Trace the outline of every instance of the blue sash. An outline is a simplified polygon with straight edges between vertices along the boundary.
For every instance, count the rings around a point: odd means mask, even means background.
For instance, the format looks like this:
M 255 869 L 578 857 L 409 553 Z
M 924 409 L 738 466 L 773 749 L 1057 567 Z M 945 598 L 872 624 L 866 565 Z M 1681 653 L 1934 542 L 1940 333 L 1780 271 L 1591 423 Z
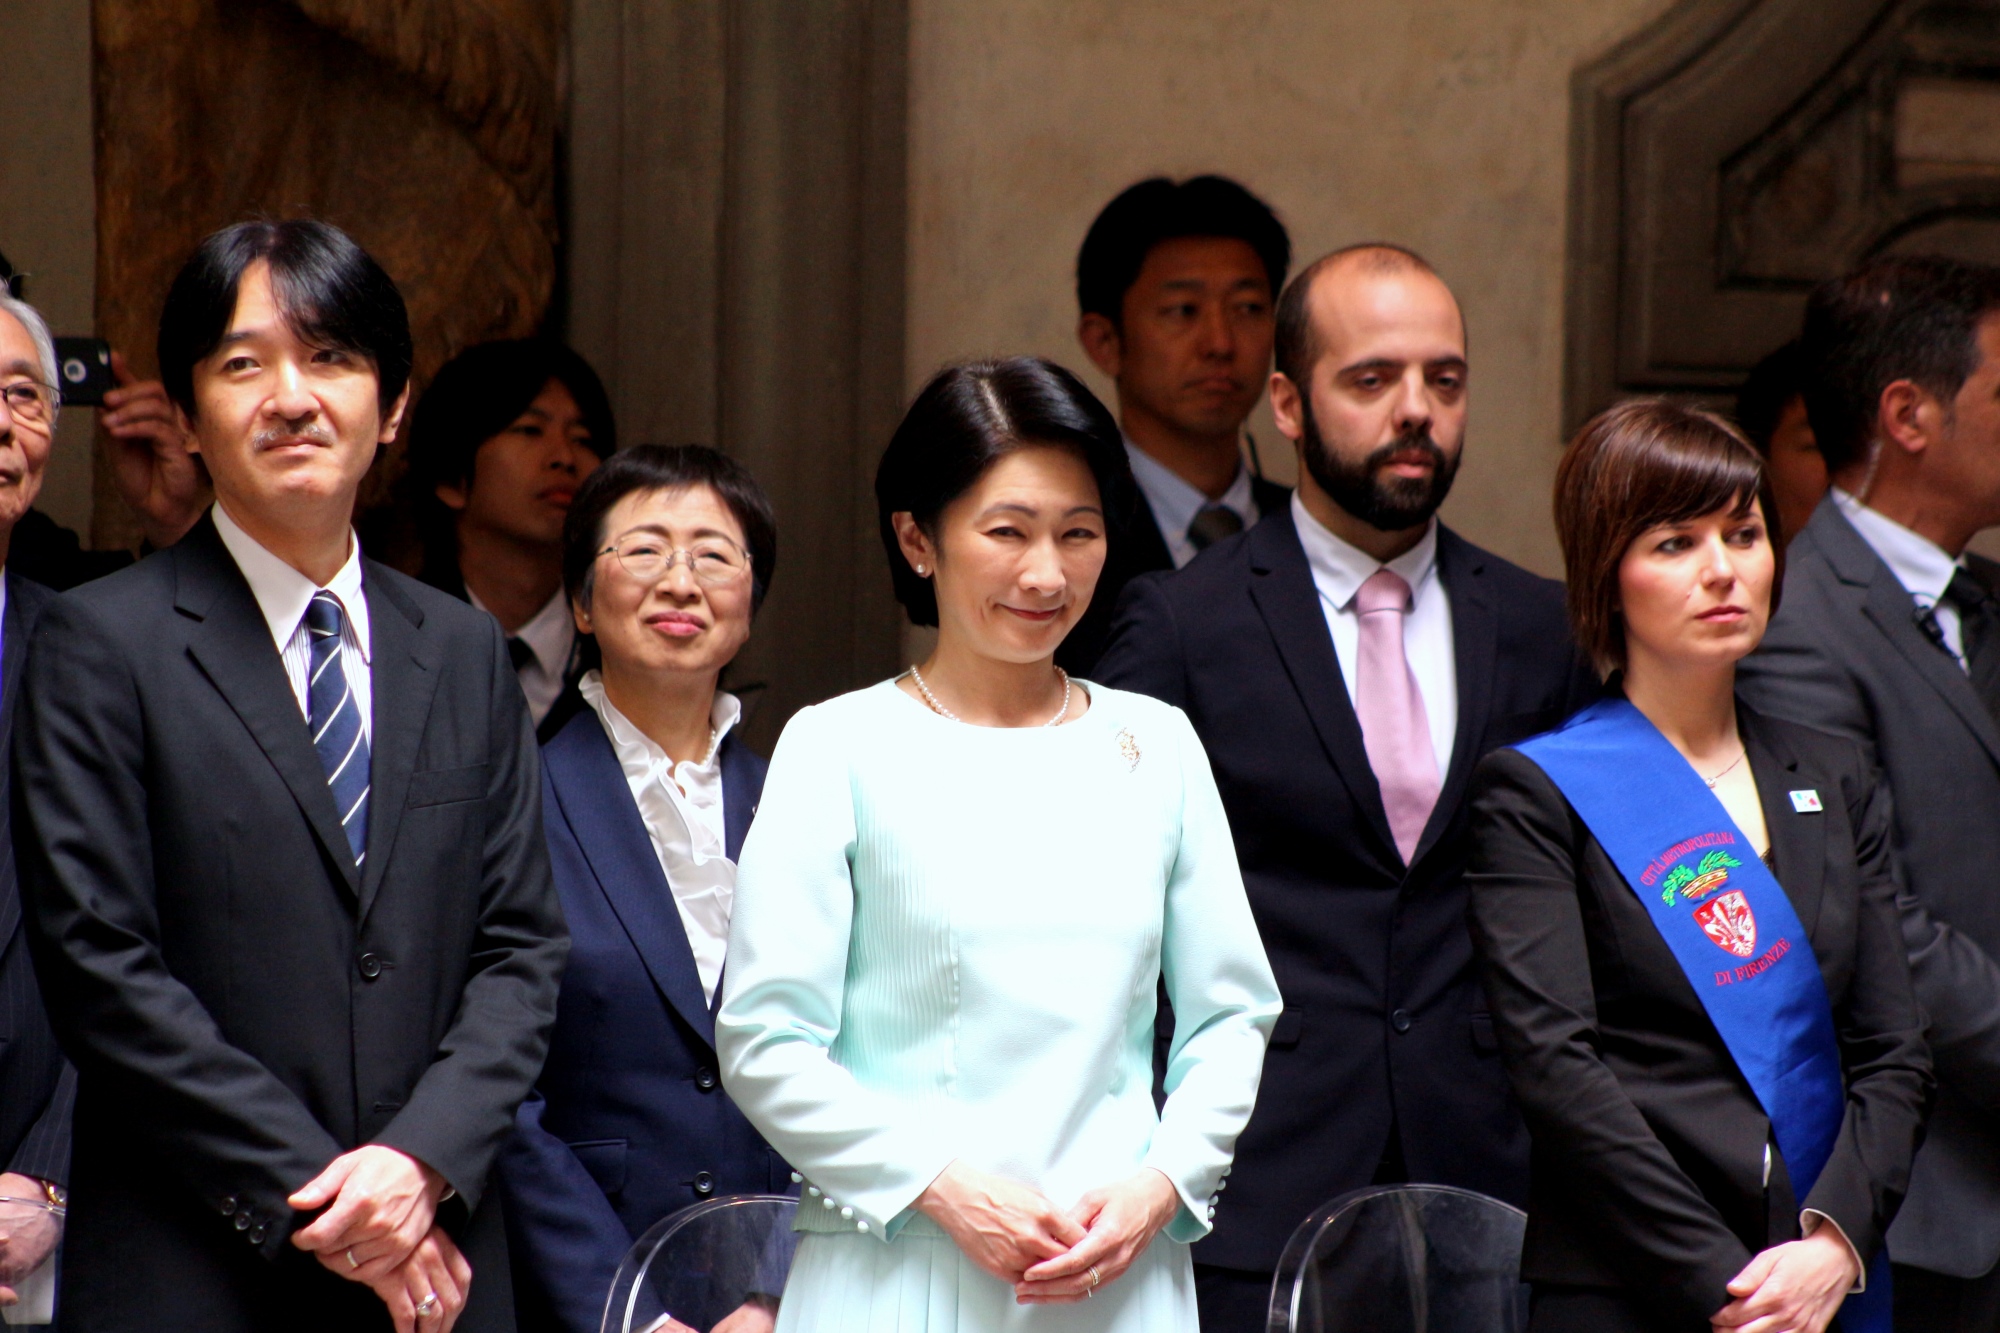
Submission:
M 1802 1205 L 1832 1153 L 1844 1118 L 1846 1091 L 1828 995 L 1807 935 L 1789 898 L 1717 799 L 1685 760 L 1636 707 L 1622 698 L 1599 701 L 1551 732 L 1518 746 L 1560 789 L 1633 889 L 1688 978 L 1732 1057 L 1765 1111 Z M 1837 1324 L 1849 1333 L 1886 1333 L 1890 1326 L 1889 1276 L 1885 1253 L 1870 1267 L 1866 1292 L 1845 1302 Z

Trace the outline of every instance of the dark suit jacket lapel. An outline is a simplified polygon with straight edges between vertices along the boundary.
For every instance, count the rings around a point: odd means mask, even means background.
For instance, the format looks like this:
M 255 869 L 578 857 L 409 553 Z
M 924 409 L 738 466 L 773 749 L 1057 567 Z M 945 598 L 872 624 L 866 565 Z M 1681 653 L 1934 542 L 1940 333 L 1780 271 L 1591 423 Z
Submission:
M 1838 792 L 1820 788 L 1814 775 L 1802 771 L 1798 755 L 1765 725 L 1761 717 L 1739 704 L 1739 724 L 1753 771 L 1775 863 L 1776 875 L 1810 937 L 1815 930 L 1823 894 L 1826 814 L 1799 812 L 1789 797 L 1792 790 L 1817 790 L 1823 802 L 1838 799 Z
M 2000 763 L 2000 727 L 1978 696 L 1967 674 L 1950 655 L 1930 640 L 1914 621 L 1915 604 L 1909 592 L 1829 498 L 1821 504 L 1806 530 L 1843 583 L 1855 591 L 1865 616 L 1928 685 L 1939 693 L 1978 739 L 1996 763 Z
M 242 722 L 285 783 L 350 892 L 359 897 L 360 878 L 321 763 L 267 625 L 249 587 L 207 516 L 169 551 L 175 566 L 177 611 L 191 620 L 188 652 Z
M 725 822 L 725 852 L 732 861 L 738 860 L 761 794 L 760 785 L 755 782 L 751 771 L 753 759 L 733 730 L 723 742 L 720 756 Z
M 7 590 L 4 612 L 0 617 L 0 810 L 5 810 L 11 787 L 11 766 L 4 761 L 11 750 L 11 727 L 32 619 L 18 580 L 11 574 L 5 574 Z M 0 951 L 6 948 L 21 920 L 21 903 L 15 872 L 12 839 L 0 839 Z M 40 594 L 32 591 L 38 609 Z
M 382 567 L 369 560 L 364 562 L 363 587 L 368 606 L 371 637 L 370 673 L 373 715 L 370 738 L 370 775 L 368 849 L 361 887 L 360 911 L 366 916 L 392 856 L 418 748 L 423 737 L 439 675 L 440 651 L 436 636 L 423 633 L 423 612 L 389 582 Z
M 1455 737 L 1441 793 L 1416 852 L 1419 861 L 1451 826 L 1453 815 L 1463 798 L 1484 737 L 1491 708 L 1497 664 L 1498 619 L 1486 581 L 1481 553 L 1440 523 L 1436 557 L 1438 574 L 1449 600 L 1453 630 L 1455 677 L 1458 701 Z
M 1254 528 L 1249 536 L 1250 592 L 1327 755 L 1341 775 L 1359 811 L 1375 831 L 1387 865 L 1401 873 L 1401 860 L 1389 828 L 1379 786 L 1367 757 L 1364 738 L 1334 652 L 1321 603 L 1289 509 L 1283 509 Z
M 714 1046 L 713 1018 L 704 1000 L 697 968 L 675 900 L 638 811 L 614 749 L 594 711 L 579 715 L 543 756 L 555 795 L 600 887 L 660 992 L 704 1041 Z

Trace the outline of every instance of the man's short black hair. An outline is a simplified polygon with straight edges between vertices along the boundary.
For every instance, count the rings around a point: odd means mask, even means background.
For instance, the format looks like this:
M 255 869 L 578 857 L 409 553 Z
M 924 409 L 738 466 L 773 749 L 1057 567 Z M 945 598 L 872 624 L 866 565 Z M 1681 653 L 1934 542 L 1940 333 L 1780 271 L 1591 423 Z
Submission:
M 1104 404 L 1072 373 L 1047 359 L 1025 356 L 952 365 L 939 372 L 916 396 L 882 456 L 875 479 L 880 537 L 889 563 L 893 593 L 914 626 L 939 624 L 934 584 L 915 572 L 902 552 L 892 517 L 897 512 L 909 512 L 920 528 L 935 539 L 939 517 L 951 502 L 973 488 L 992 465 L 1019 448 L 1043 445 L 1071 451 L 1090 469 L 1098 487 L 1107 529 L 1107 569 L 1139 503 L 1120 429 Z
M 1268 204 L 1237 182 L 1218 175 L 1202 175 L 1177 183 L 1163 176 L 1140 181 L 1115 197 L 1098 215 L 1086 235 L 1077 258 L 1077 295 L 1082 314 L 1100 314 L 1120 326 L 1123 302 L 1151 251 L 1162 242 L 1189 237 L 1238 239 L 1248 244 L 1261 260 L 1274 299 L 1283 286 L 1292 253 L 1287 232 Z
M 233 317 L 242 273 L 259 260 L 269 264 L 273 298 L 288 327 L 306 343 L 365 357 L 375 369 L 380 409 L 386 414 L 407 386 L 413 362 L 413 345 L 405 303 L 393 280 L 366 251 L 336 226 L 312 219 L 244 221 L 216 232 L 204 239 L 174 279 L 162 312 L 158 340 L 159 369 L 169 397 L 194 419 L 193 368 L 219 347 Z
M 1801 341 L 1806 364 L 1805 399 L 1809 420 L 1829 473 L 1837 473 L 1863 456 L 1874 436 L 1883 390 L 1896 381 L 1909 379 L 1948 407 L 1982 359 L 1977 330 L 1982 317 L 2000 310 L 2000 269 L 1938 256 L 1882 256 L 1814 290 L 1808 301 Z
M 521 417 L 552 379 L 564 385 L 574 399 L 589 435 L 589 446 L 600 460 L 610 458 L 617 450 L 615 420 L 603 382 L 584 358 L 565 345 L 545 338 L 491 341 L 469 347 L 451 359 L 434 376 L 411 411 L 407 447 L 407 484 L 424 552 L 424 577 L 448 587 L 458 580 L 457 512 L 444 504 L 435 493 L 440 485 L 470 488 L 479 449 Z
M 439 485 L 468 486 L 472 480 L 479 447 L 517 422 L 552 379 L 563 384 L 575 401 L 589 435 L 589 447 L 603 460 L 616 451 L 615 425 L 608 396 L 598 375 L 577 352 L 551 339 L 533 338 L 482 343 L 465 349 L 444 365 L 434 376 L 411 413 L 407 460 L 412 476 L 427 493 Z
M 1805 393 L 1806 365 L 1802 343 L 1796 338 L 1773 351 L 1757 363 L 1738 392 L 1735 409 L 1735 421 L 1751 444 L 1768 459 L 1776 429 L 1787 407 Z
M 642 444 L 611 456 L 582 482 L 567 514 L 563 534 L 563 578 L 569 599 L 588 608 L 593 589 L 597 556 L 608 543 L 604 523 L 611 510 L 628 495 L 656 491 L 677 491 L 703 485 L 713 491 L 740 524 L 751 559 L 753 612 L 761 605 L 776 570 L 778 530 L 769 497 L 743 463 L 714 449 L 701 445 L 671 446 Z

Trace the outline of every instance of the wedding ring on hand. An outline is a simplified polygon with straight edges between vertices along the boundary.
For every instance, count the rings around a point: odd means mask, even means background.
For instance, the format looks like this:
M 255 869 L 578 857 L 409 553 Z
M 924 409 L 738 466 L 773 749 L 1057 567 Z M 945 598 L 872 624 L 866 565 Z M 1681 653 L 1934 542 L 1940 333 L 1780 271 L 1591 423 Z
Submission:
M 354 1257 L 351 1247 L 345 1251 L 345 1258 L 349 1265 L 351 1270 L 358 1269 L 359 1265 Z
M 434 1291 L 425 1297 L 415 1308 L 414 1312 L 417 1318 L 428 1318 L 436 1314 L 439 1299 Z
M 1094 1294 L 1094 1288 L 1102 1282 L 1096 1266 L 1092 1265 L 1089 1269 L 1090 1285 L 1086 1290 L 1086 1299 L 1091 1298 Z

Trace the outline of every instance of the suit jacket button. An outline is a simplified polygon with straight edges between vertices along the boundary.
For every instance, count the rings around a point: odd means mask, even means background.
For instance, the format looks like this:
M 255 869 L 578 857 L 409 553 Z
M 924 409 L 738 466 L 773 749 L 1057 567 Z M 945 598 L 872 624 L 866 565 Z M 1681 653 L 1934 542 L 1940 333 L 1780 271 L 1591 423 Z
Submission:
M 1407 1033 L 1413 1025 L 1413 1020 L 1408 1011 L 1400 1008 L 1393 1011 L 1391 1018 L 1391 1025 L 1398 1034 Z
M 239 1231 L 247 1231 L 251 1223 L 251 1218 L 248 1210 L 236 1213 L 233 1219 L 233 1227 Z
M 362 976 L 371 981 L 379 977 L 383 969 L 383 962 L 378 956 L 372 953 L 365 953 L 358 959 L 358 968 Z
M 695 1076 L 696 1087 L 704 1091 L 712 1090 L 717 1086 L 718 1080 L 716 1072 L 712 1069 L 704 1067 L 698 1070 Z
M 258 1225 L 251 1228 L 248 1234 L 248 1238 L 253 1245 L 261 1246 L 265 1239 L 266 1232 L 263 1226 Z
M 238 1206 L 238 1199 L 234 1195 L 224 1197 L 220 1202 L 219 1208 L 222 1215 L 228 1217 L 234 1214 Z
M 714 1191 L 715 1183 L 712 1174 L 706 1171 L 696 1172 L 693 1181 L 693 1186 L 697 1194 L 704 1196 L 710 1195 Z

